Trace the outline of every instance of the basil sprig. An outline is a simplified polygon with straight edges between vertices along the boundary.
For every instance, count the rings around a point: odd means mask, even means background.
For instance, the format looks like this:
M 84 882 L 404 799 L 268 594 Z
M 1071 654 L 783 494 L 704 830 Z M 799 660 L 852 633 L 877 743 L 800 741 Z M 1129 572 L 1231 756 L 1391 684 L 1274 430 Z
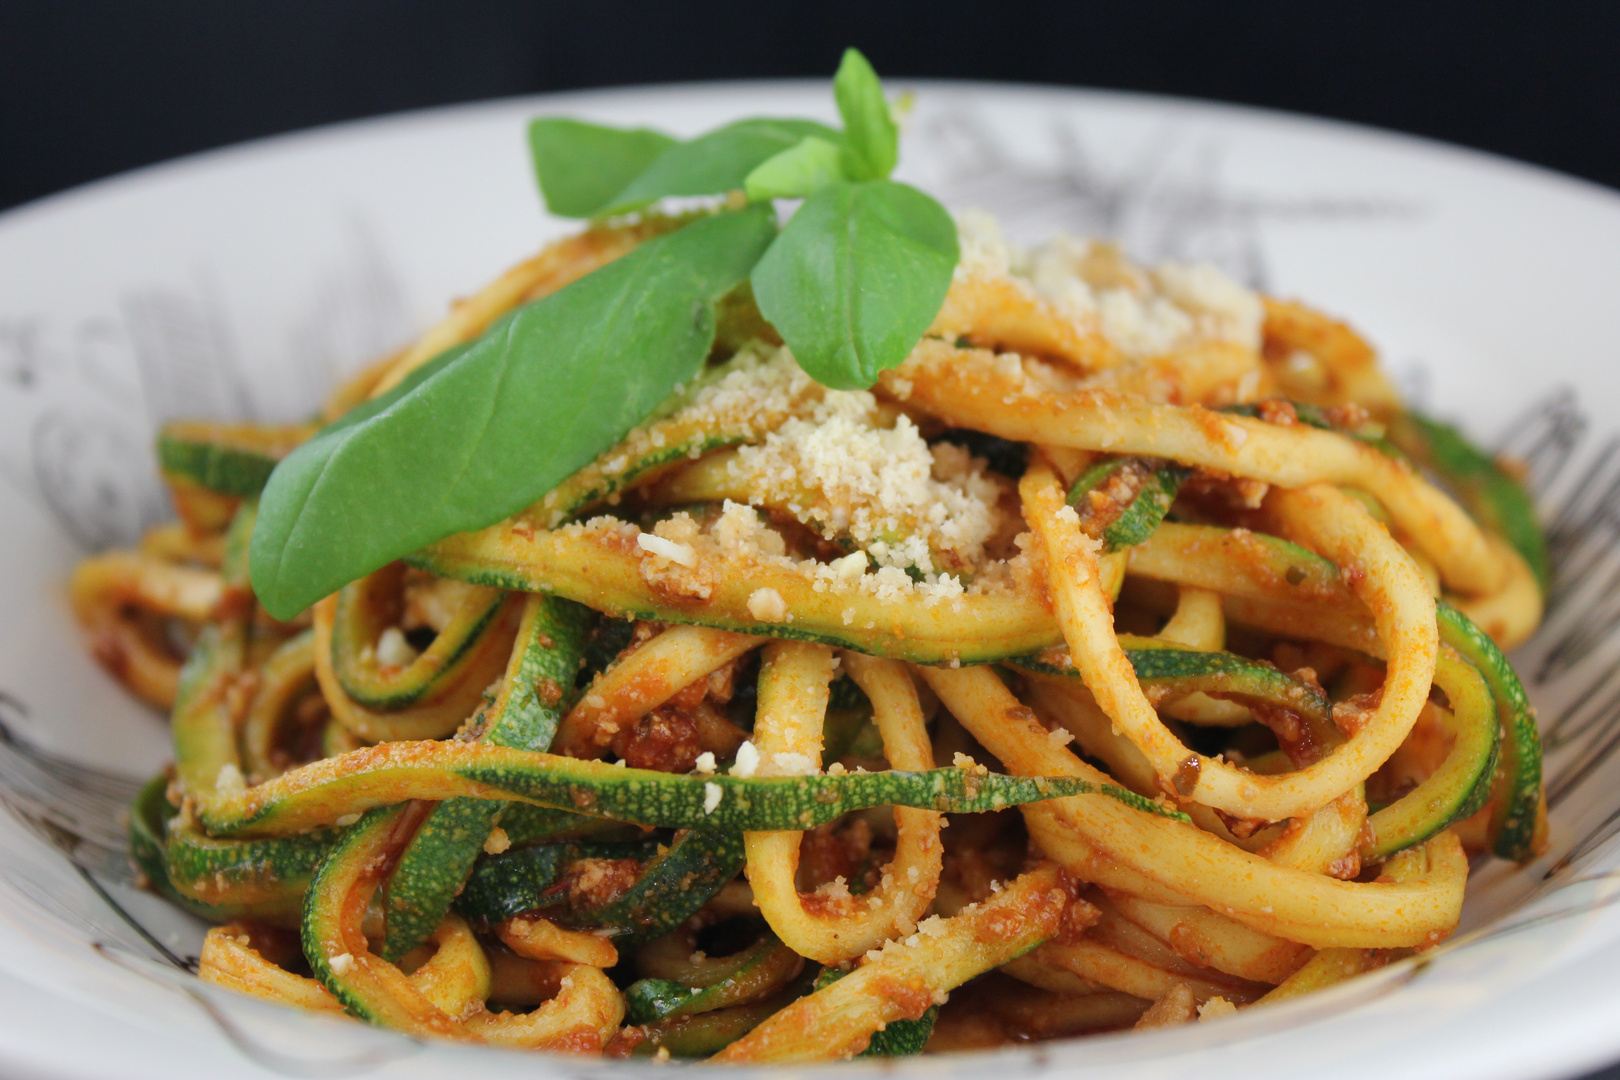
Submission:
M 957 234 L 951 217 L 929 195 L 889 179 L 898 159 L 898 132 L 877 76 L 864 56 L 848 49 L 833 83 L 843 131 L 806 119 L 757 118 L 735 122 L 685 142 L 649 129 L 619 129 L 554 117 L 535 120 L 528 131 L 539 185 L 549 211 L 564 217 L 597 218 L 639 210 L 668 197 L 744 196 L 749 205 L 703 216 L 494 323 L 479 339 L 438 356 L 389 393 L 352 411 L 279 463 L 264 490 L 250 553 L 252 584 L 269 613 L 286 619 L 356 578 L 447 535 L 486 527 L 529 505 L 623 437 L 701 368 L 714 343 L 717 301 L 745 281 L 805 372 L 832 388 L 863 388 L 903 361 L 940 310 L 958 258 Z M 776 229 L 775 199 L 804 199 L 783 230 Z
M 593 207 L 580 200 L 552 198 L 570 176 L 583 174 L 615 135 L 627 141 L 635 133 L 550 119 L 535 120 L 531 134 L 536 170 L 550 211 L 564 216 L 601 217 L 636 209 L 663 197 L 721 195 L 741 189 L 751 201 L 801 197 L 806 200 L 750 276 L 759 311 L 777 328 L 803 370 L 824 384 L 841 390 L 870 387 L 879 373 L 902 362 L 940 310 L 959 254 L 954 222 L 934 198 L 889 178 L 898 160 L 898 131 L 874 69 L 856 49 L 847 50 L 834 80 L 835 99 L 845 128 L 841 133 L 806 120 L 746 119 L 667 148 L 611 196 L 602 184 Z M 617 152 L 609 161 L 616 166 L 628 156 Z

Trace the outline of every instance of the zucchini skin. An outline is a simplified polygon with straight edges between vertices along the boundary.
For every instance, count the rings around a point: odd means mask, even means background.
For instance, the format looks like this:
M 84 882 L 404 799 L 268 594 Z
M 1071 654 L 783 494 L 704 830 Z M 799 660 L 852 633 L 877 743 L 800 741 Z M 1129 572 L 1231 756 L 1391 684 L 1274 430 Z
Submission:
M 1544 596 L 1550 589 L 1553 575 L 1550 558 L 1531 498 L 1520 483 L 1504 471 L 1492 457 L 1473 444 L 1459 429 L 1411 411 L 1395 416 L 1389 427 L 1389 439 L 1419 464 L 1438 476 L 1444 485 L 1453 491 L 1479 523 L 1502 536 L 1529 565 Z
M 633 945 L 656 939 L 678 928 L 742 870 L 745 859 L 742 832 L 717 828 L 694 828 L 678 834 L 664 853 L 656 853 L 644 864 L 641 875 L 626 893 L 606 906 L 590 909 L 571 908 L 564 919 L 571 925 L 608 934 L 617 943 Z
M 386 888 L 386 931 L 381 954 L 394 962 L 427 939 L 442 920 L 483 851 L 483 845 L 507 808 L 506 801 L 451 797 L 434 807 L 403 851 Z M 550 597 L 533 597 L 515 645 L 515 671 L 510 671 L 500 697 L 467 735 L 493 745 L 536 750 L 548 748 L 562 717 L 562 706 L 573 685 L 583 650 L 590 613 L 579 605 Z M 494 611 L 504 602 L 497 593 Z
M 161 774 L 143 786 L 130 810 L 131 856 L 154 890 L 170 901 L 209 921 L 222 922 L 244 917 L 278 925 L 297 926 L 307 886 L 321 862 L 339 843 L 348 829 L 340 827 L 324 828 L 289 837 L 254 840 L 214 839 L 192 827 L 177 824 L 178 812 L 165 797 L 169 779 Z
M 218 781 L 232 770 L 240 777 L 241 762 L 237 743 L 237 721 L 226 701 L 231 685 L 244 666 L 251 609 L 251 591 L 247 569 L 247 552 L 257 513 L 257 502 L 245 499 L 236 510 L 226 535 L 222 572 L 223 585 L 222 616 L 204 625 L 182 669 L 170 723 L 177 772 L 184 794 L 204 804 L 215 797 Z
M 333 672 L 348 697 L 369 710 L 396 711 L 439 697 L 448 684 L 455 680 L 484 633 L 493 627 L 506 597 L 494 589 L 482 597 L 469 597 L 429 647 L 417 660 L 394 674 L 381 673 L 374 660 L 368 664 L 361 657 L 381 632 L 380 619 L 376 617 L 377 593 L 398 586 L 401 576 L 387 568 L 350 584 L 339 591 L 332 629 L 331 654 Z
M 207 921 L 221 923 L 244 915 L 258 917 L 265 906 L 230 902 L 214 903 L 200 899 L 177 887 L 170 874 L 168 858 L 169 825 L 178 813 L 167 799 L 168 777 L 159 774 L 142 787 L 131 807 L 129 836 L 131 857 L 151 890 L 177 906 Z M 285 920 L 274 917 L 284 914 L 277 909 L 266 921 L 287 921 L 289 925 L 297 925 L 297 911 L 286 912 L 292 918 Z
M 1282 707 L 1316 720 L 1331 722 L 1331 704 L 1321 691 L 1267 664 L 1228 652 L 1204 652 L 1156 643 L 1151 639 L 1122 634 L 1120 638 L 1126 655 L 1144 689 L 1160 689 L 1169 697 L 1198 691 L 1242 702 L 1249 701 Z M 1034 656 L 1010 660 L 1009 666 L 1042 674 L 1080 678 L 1065 650 L 1049 650 Z
M 731 967 L 720 979 L 696 986 L 665 979 L 642 979 L 625 989 L 626 1020 L 633 1024 L 649 1024 L 679 1016 L 700 1014 L 747 1003 L 771 995 L 798 976 L 803 967 L 803 959 L 768 932 L 741 953 L 720 962 Z
M 547 907 L 548 915 L 567 926 L 599 932 L 619 945 L 639 944 L 668 934 L 680 926 L 741 870 L 745 858 L 741 833 L 718 829 L 694 829 L 678 834 L 668 846 L 650 840 L 621 844 L 567 844 L 515 849 L 479 861 L 456 903 L 457 910 L 473 921 L 491 925 L 527 911 Z M 585 858 L 636 859 L 644 864 L 634 884 L 614 901 L 594 909 L 567 906 L 565 896 L 546 896 L 572 863 Z
M 1542 818 L 1542 746 L 1533 711 L 1518 675 L 1494 641 L 1462 613 L 1443 601 L 1435 602 L 1441 639 L 1477 668 L 1491 692 L 1502 731 L 1501 746 L 1492 787 L 1492 807 L 1489 836 L 1494 855 L 1521 863 L 1534 857 L 1541 842 Z
M 401 856 L 385 890 L 385 936 L 379 955 L 395 963 L 425 941 L 439 924 L 483 849 L 484 844 L 499 820 L 505 805 L 498 801 L 454 797 L 437 804 L 422 823 Z
M 1363 862 L 1381 862 L 1398 852 L 1422 843 L 1450 825 L 1477 812 L 1490 797 L 1503 736 L 1491 691 L 1476 667 L 1450 649 L 1443 651 L 1436 680 L 1448 695 L 1457 727 L 1453 748 L 1436 773 L 1402 798 L 1368 816 L 1362 854 Z
M 374 861 L 387 855 L 392 835 L 412 809 L 406 805 L 373 809 L 354 825 L 318 868 L 306 892 L 300 926 L 302 949 L 315 978 L 338 1000 L 349 1014 L 371 1023 L 412 1032 L 419 1030 L 418 1018 L 410 1016 L 405 1006 L 388 995 L 368 992 L 362 973 L 364 961 L 355 955 L 347 940 L 350 932 L 358 933 L 358 927 L 345 926 L 351 890 L 373 872 Z M 349 963 L 338 967 L 333 962 L 340 956 L 349 958 Z
M 459 795 L 518 800 L 658 828 L 712 827 L 729 830 L 805 830 L 867 806 L 899 805 L 949 812 L 980 812 L 1073 795 L 1104 794 L 1147 813 L 1183 820 L 1184 816 L 1120 787 L 1067 777 L 1023 777 L 946 767 L 922 772 L 901 771 L 762 778 L 671 774 L 494 746 L 423 741 L 390 743 L 315 762 L 198 811 L 207 829 L 217 835 L 289 835 L 326 823 L 343 814 L 414 799 L 438 800 Z
M 660 1049 L 667 1049 L 675 1058 L 704 1058 L 716 1054 L 751 1031 L 766 1019 L 802 995 L 809 987 L 802 979 L 801 984 L 769 999 L 703 1013 L 679 1015 L 643 1026 L 645 1037 L 631 1052 L 632 1057 L 648 1057 Z
M 1171 463 L 1154 466 L 1137 493 L 1118 515 L 1103 528 L 1100 535 L 1105 553 L 1113 553 L 1146 541 L 1167 515 L 1182 485 L 1192 472 L 1189 468 Z M 1122 457 L 1106 460 L 1090 467 L 1078 477 L 1068 493 L 1067 503 L 1083 511 L 1088 494 L 1140 459 Z
M 545 844 L 524 848 L 516 848 L 479 860 L 454 904 L 456 910 L 478 925 L 493 926 L 509 918 L 561 901 L 548 899 L 545 895 L 559 880 L 572 863 L 585 858 L 646 860 L 656 855 L 658 844 L 655 839 L 618 843 L 579 843 Z
M 159 432 L 156 447 L 160 469 L 168 479 L 188 482 L 216 494 L 234 497 L 257 497 L 279 461 L 318 430 L 314 425 L 263 426 L 243 424 L 225 424 L 185 421 L 166 424 Z
M 855 1056 L 859 1058 L 896 1057 L 917 1055 L 922 1052 L 932 1034 L 939 1012 L 939 1005 L 929 1007 L 917 1020 L 899 1020 L 890 1022 L 886 1027 L 872 1034 L 866 1049 Z M 812 986 L 812 992 L 821 990 L 847 975 L 848 971 L 828 968 L 822 971 Z
M 277 923 L 295 923 L 305 892 L 318 866 L 342 840 L 347 830 L 336 826 L 289 837 L 248 840 L 222 840 L 209 837 L 194 829 L 169 824 L 164 854 L 168 880 L 177 892 L 216 911 L 230 911 Z
M 499 824 L 515 848 L 537 844 L 576 841 L 612 842 L 643 838 L 644 831 L 635 826 L 606 819 L 525 803 L 509 803 Z

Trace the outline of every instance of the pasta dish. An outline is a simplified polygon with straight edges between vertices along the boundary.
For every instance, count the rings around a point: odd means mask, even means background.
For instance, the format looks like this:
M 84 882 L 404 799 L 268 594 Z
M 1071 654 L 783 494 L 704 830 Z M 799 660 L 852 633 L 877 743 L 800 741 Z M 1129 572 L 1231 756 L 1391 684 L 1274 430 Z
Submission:
M 1531 506 L 1509 468 L 1403 404 L 1354 329 L 1299 302 L 1255 294 L 1208 266 L 1141 267 L 1109 243 L 1062 238 L 1021 250 L 983 213 L 936 214 L 927 196 L 889 179 L 893 123 L 855 53 L 836 83 L 843 131 L 799 121 L 746 121 L 684 144 L 656 133 L 537 122 L 532 141 L 548 206 L 589 223 L 473 294 L 413 345 L 360 371 L 307 423 L 274 427 L 196 419 L 163 428 L 157 453 L 179 520 L 79 565 L 71 595 L 92 652 L 131 692 L 171 713 L 176 765 L 146 786 L 132 814 L 132 852 L 152 889 L 210 922 L 198 974 L 218 986 L 423 1037 L 577 1053 L 762 1063 L 930 1053 L 1219 1018 L 1331 985 L 1435 946 L 1457 927 L 1471 855 L 1527 862 L 1545 845 L 1539 742 L 1524 690 L 1502 654 L 1536 629 L 1549 571 Z M 744 177 L 691 180 L 771 124 L 779 143 L 748 151 Z M 680 212 L 664 196 L 714 196 Z

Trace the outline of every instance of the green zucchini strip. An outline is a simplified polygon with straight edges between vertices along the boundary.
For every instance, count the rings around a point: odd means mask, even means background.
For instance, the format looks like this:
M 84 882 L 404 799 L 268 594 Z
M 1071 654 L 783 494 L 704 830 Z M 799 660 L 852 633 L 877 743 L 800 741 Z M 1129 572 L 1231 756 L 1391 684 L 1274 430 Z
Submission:
M 505 598 L 500 590 L 477 588 L 462 600 L 448 623 L 427 649 L 402 668 L 385 668 L 374 652 L 380 636 L 390 622 L 387 609 L 402 584 L 402 570 L 396 563 L 350 584 L 338 592 L 331 638 L 332 671 L 348 697 L 370 710 L 397 711 L 436 697 L 457 680 L 481 635 L 493 625 Z
M 561 918 L 567 925 L 604 934 L 620 945 L 632 945 L 662 937 L 682 925 L 742 870 L 745 860 L 741 832 L 718 827 L 698 827 L 679 833 L 669 846 L 646 861 L 635 883 L 621 896 L 607 904 L 593 908 L 570 907 Z
M 1531 498 L 1521 484 L 1501 468 L 1495 459 L 1474 445 L 1457 428 L 1408 411 L 1396 416 L 1389 425 L 1389 439 L 1453 492 L 1480 524 L 1502 536 L 1529 565 L 1544 595 L 1549 591 L 1552 579 L 1552 569 L 1544 535 L 1540 527 Z
M 1122 457 L 1104 460 L 1090 467 L 1079 476 L 1068 492 L 1067 502 L 1081 512 L 1082 526 L 1093 532 L 1092 524 L 1101 525 L 1099 537 L 1107 553 L 1123 550 L 1147 540 L 1164 519 L 1191 470 L 1175 464 L 1154 464 L 1138 458 Z M 1132 498 L 1117 514 L 1104 520 L 1089 512 L 1091 508 L 1088 495 L 1116 478 L 1128 482 L 1134 479 L 1139 483 Z
M 276 924 L 295 925 L 309 873 L 282 857 L 287 851 L 271 846 L 301 840 L 258 842 L 208 841 L 193 830 L 175 830 L 171 825 L 179 812 L 167 801 L 168 778 L 161 774 L 143 786 L 130 810 L 130 854 L 152 890 L 180 907 L 210 922 L 220 923 L 244 916 Z M 252 843 L 260 846 L 251 855 L 244 852 Z M 246 857 L 234 857 L 233 844 Z M 193 841 L 201 841 L 199 850 L 192 850 Z
M 517 848 L 478 861 L 455 905 L 463 916 L 490 927 L 514 916 L 538 909 L 562 924 L 603 934 L 622 946 L 653 940 L 677 929 L 740 871 L 744 860 L 740 833 L 703 828 L 680 833 L 667 845 L 651 840 L 620 843 L 578 843 Z M 634 859 L 644 864 L 633 885 L 613 901 L 593 909 L 567 906 L 565 896 L 551 891 L 571 864 L 583 858 Z
M 367 899 L 409 835 L 420 811 L 410 806 L 393 806 L 372 810 L 355 825 L 319 867 L 306 892 L 301 928 L 303 951 L 315 978 L 355 1017 L 417 1037 L 455 1038 L 458 1026 L 412 988 L 398 969 L 373 957 L 359 921 Z
M 234 497 L 257 497 L 279 461 L 318 430 L 315 425 L 268 426 L 182 421 L 168 423 L 158 432 L 157 453 L 160 469 L 168 478 L 184 480 L 214 493 Z
M 891 1020 L 885 1027 L 872 1033 L 866 1049 L 854 1056 L 862 1058 L 910 1056 L 920 1054 L 931 1036 L 939 1014 L 939 1006 L 935 1005 L 928 1008 L 917 1020 Z M 813 985 L 813 991 L 820 991 L 847 975 L 850 971 L 828 968 L 820 972 Z
M 279 645 L 271 655 L 258 666 L 259 684 L 240 727 L 239 738 L 241 756 L 249 782 L 259 782 L 283 771 L 282 764 L 272 757 L 290 706 L 315 685 L 314 629 L 305 629 Z
M 764 1000 L 709 1012 L 677 1016 L 643 1026 L 640 1031 L 644 1037 L 630 1053 L 635 1057 L 648 1057 L 660 1050 L 667 1050 L 673 1058 L 702 1058 L 712 1056 L 746 1035 L 761 1023 L 800 997 L 808 987 L 802 980 L 784 992 Z
M 1331 704 L 1320 690 L 1272 666 L 1228 652 L 1190 651 L 1157 639 L 1120 634 L 1120 642 L 1144 690 L 1163 700 L 1174 700 L 1196 691 L 1244 703 L 1251 702 L 1281 707 L 1308 718 L 1331 723 Z M 1009 666 L 1041 674 L 1080 678 L 1066 648 L 1046 650 L 1039 654 L 1010 661 Z
M 264 921 L 282 922 L 297 916 L 310 880 L 323 859 L 341 842 L 346 830 L 337 826 L 286 837 L 240 840 L 210 838 L 194 827 L 170 823 L 164 850 L 165 868 L 171 885 L 179 894 L 217 910 L 233 910 Z
M 651 838 L 634 841 L 601 843 L 589 842 L 546 844 L 514 849 L 479 860 L 454 904 L 456 910 L 476 924 L 489 927 L 526 912 L 562 903 L 564 898 L 548 894 L 572 864 L 582 859 L 634 859 L 642 862 L 656 856 L 659 843 Z
M 1435 682 L 1447 695 L 1453 717 L 1454 746 L 1441 766 L 1415 789 L 1369 817 L 1361 851 L 1363 862 L 1380 862 L 1399 851 L 1423 842 L 1449 825 L 1478 811 L 1489 797 L 1502 734 L 1490 689 L 1476 668 L 1447 647 L 1438 656 Z
M 1071 778 L 1028 778 L 950 768 L 918 772 L 897 771 L 763 778 L 669 774 L 489 745 L 420 741 L 387 743 L 315 762 L 231 797 L 216 797 L 198 806 L 199 818 L 214 835 L 288 835 L 327 824 L 343 816 L 414 799 L 438 801 L 459 796 L 529 802 L 655 827 L 686 828 L 706 826 L 724 830 L 803 830 L 823 824 L 851 811 L 875 806 L 896 805 L 962 813 L 997 810 L 1045 799 L 1102 793 L 1146 812 L 1180 819 L 1180 815 L 1123 788 Z
M 772 995 L 794 979 L 803 968 L 803 958 L 768 932 L 750 947 L 723 961 L 727 969 L 720 979 L 698 988 L 666 979 L 642 979 L 630 985 L 625 991 L 627 1021 L 634 1024 L 648 1024 L 678 1016 L 697 1014 L 748 1003 Z
M 653 589 L 641 575 L 642 559 L 650 556 L 636 545 L 634 528 L 616 523 L 536 531 L 514 520 L 481 531 L 450 537 L 409 557 L 409 563 L 434 574 L 510 590 L 547 593 L 573 599 L 617 617 L 686 624 L 820 643 L 927 664 L 992 662 L 1062 643 L 1055 620 L 1038 595 L 1011 588 L 953 599 L 932 597 L 917 589 L 883 600 L 855 584 L 816 588 L 819 580 L 792 566 L 740 556 L 705 554 L 701 564 L 707 596 L 681 595 Z M 763 587 L 776 590 L 792 621 L 763 622 L 750 611 L 749 600 Z
M 534 594 L 527 599 L 511 662 L 496 700 L 467 735 L 493 745 L 538 750 L 548 748 L 556 731 L 582 655 L 588 618 L 587 610 L 569 601 Z M 508 804 L 504 801 L 452 798 L 435 806 L 405 848 L 386 887 L 386 930 L 381 956 L 393 962 L 427 940 L 449 910 Z M 498 594 L 492 611 L 502 603 Z
M 607 842 L 640 838 L 644 833 L 636 826 L 582 814 L 523 803 L 509 803 L 499 823 L 512 845 L 518 847 L 536 844 L 585 840 Z
M 252 604 L 247 574 L 247 550 L 256 517 L 256 503 L 245 500 L 237 511 L 227 533 L 222 575 L 224 583 L 223 618 L 205 624 L 180 674 L 179 687 L 171 717 L 171 731 L 178 775 L 185 795 L 201 801 L 229 797 L 242 789 L 244 782 L 237 742 L 237 726 L 227 696 L 244 665 Z
M 1489 837 L 1493 852 L 1501 858 L 1522 862 L 1534 857 L 1541 842 L 1542 811 L 1542 747 L 1534 713 L 1519 677 L 1494 641 L 1456 608 L 1440 600 L 1436 603 L 1440 637 L 1478 670 L 1491 690 L 1502 732 L 1501 747 L 1492 787 Z

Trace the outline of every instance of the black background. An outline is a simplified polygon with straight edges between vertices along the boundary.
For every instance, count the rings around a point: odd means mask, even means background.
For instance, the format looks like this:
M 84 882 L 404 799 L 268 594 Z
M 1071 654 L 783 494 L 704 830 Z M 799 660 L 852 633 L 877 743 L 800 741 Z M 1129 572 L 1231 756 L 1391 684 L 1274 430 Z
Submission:
M 676 3 L 393 0 L 108 0 L 0 0 L 0 209 L 149 162 L 254 137 L 378 113 L 520 93 L 619 84 L 744 77 L 829 76 L 845 44 L 859 45 L 884 75 L 976 78 L 1098 86 L 1223 99 L 1360 121 L 1496 151 L 1620 188 L 1620 4 L 1305 3 L 1174 0 L 1109 3 L 826 2 Z
M 1489 149 L 1620 187 L 1620 4 L 1302 3 L 1189 0 L 972 4 L 949 0 L 918 4 L 882 0 L 799 2 L 712 0 L 701 5 L 594 0 L 548 3 L 513 0 L 281 0 L 0 0 L 0 208 L 148 162 L 248 138 L 376 113 L 510 94 L 589 86 L 734 77 L 827 76 L 847 43 L 861 46 L 883 74 L 1001 79 L 1136 89 L 1259 104 L 1365 122 Z

